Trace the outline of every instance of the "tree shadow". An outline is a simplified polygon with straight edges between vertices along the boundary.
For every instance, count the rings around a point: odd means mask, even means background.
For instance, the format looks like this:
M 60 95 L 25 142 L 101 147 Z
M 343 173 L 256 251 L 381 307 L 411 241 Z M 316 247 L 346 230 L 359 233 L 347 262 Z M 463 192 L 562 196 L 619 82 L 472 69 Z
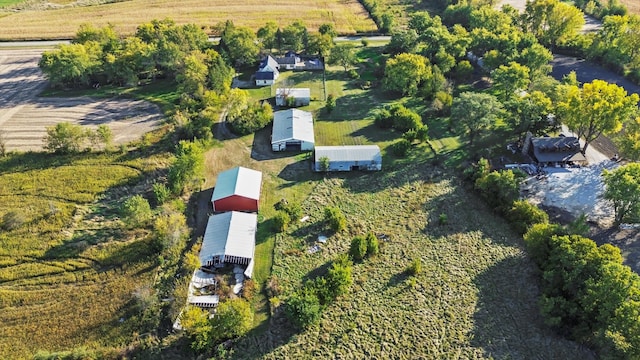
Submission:
M 390 141 L 398 138 L 402 135 L 391 129 L 382 129 L 373 123 L 353 132 L 350 135 L 355 138 L 356 137 L 363 137 L 368 141 L 374 143 Z
M 311 153 L 308 153 L 309 158 L 301 160 L 296 162 L 290 163 L 283 167 L 281 171 L 278 173 L 278 177 L 289 182 L 289 183 L 281 185 L 280 188 L 291 186 L 298 182 L 301 182 L 320 179 L 321 175 L 317 173 L 312 170 L 313 161 L 311 157 Z
M 301 152 L 287 151 L 273 151 L 271 145 L 272 123 L 264 128 L 259 130 L 254 133 L 252 146 L 251 149 L 251 158 L 258 161 L 261 161 L 294 157 Z
M 0 160 L 0 174 L 15 173 L 36 170 L 40 170 L 53 168 L 72 164 L 77 161 L 90 158 L 95 156 L 95 154 L 85 153 L 71 154 L 65 155 L 42 152 L 33 152 L 20 153 L 12 153 L 8 156 L 4 157 Z

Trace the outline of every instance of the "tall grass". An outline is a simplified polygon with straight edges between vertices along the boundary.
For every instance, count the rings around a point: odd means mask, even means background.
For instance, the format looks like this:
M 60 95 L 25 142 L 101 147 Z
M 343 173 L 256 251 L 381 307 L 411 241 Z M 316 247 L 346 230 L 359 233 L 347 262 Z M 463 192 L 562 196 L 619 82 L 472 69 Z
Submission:
M 10 211 L 18 212 L 23 222 L 11 230 L 0 232 L 0 342 L 0 358 L 8 359 L 28 357 L 40 349 L 55 351 L 82 346 L 93 348 L 104 346 L 120 346 L 131 341 L 132 335 L 139 330 L 139 313 L 134 295 L 137 289 L 148 286 L 152 281 L 155 258 L 143 232 L 131 233 L 121 230 L 117 216 L 118 204 L 147 173 L 162 165 L 162 157 L 150 155 L 147 159 L 123 158 L 116 154 L 84 154 L 65 156 L 26 153 L 14 154 L 0 160 L 0 218 Z

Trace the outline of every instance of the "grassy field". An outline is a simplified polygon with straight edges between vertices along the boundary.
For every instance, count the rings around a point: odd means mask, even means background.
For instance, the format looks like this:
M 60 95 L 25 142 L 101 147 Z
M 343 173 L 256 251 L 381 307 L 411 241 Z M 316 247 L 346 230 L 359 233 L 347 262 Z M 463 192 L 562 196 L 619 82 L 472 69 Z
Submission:
M 270 20 L 278 22 L 283 27 L 296 20 L 303 20 L 309 29 L 317 29 L 320 24 L 329 22 L 333 23 L 340 34 L 354 34 L 360 32 L 373 32 L 377 30 L 364 8 L 355 0 L 340 1 L 336 0 L 311 1 L 307 0 L 302 2 L 293 0 L 279 1 L 277 3 L 254 0 L 244 0 L 232 3 L 220 1 L 188 0 L 181 1 L 163 0 L 148 1 L 144 0 L 132 0 L 92 6 L 70 7 L 59 9 L 36 9 L 4 14 L 0 11 L 0 40 L 72 38 L 81 23 L 90 23 L 96 26 L 114 25 L 118 31 L 124 34 L 131 34 L 139 24 L 155 19 L 171 18 L 179 24 L 194 23 L 204 26 L 209 31 L 211 26 L 233 18 L 235 25 L 248 26 L 256 30 Z
M 0 213 L 3 217 L 14 210 L 20 216 L 14 228 L 0 232 L 0 351 L 0 358 L 11 359 L 26 357 L 39 349 L 60 350 L 81 346 L 92 348 L 119 346 L 128 343 L 139 328 L 139 311 L 134 295 L 153 284 L 156 255 L 151 252 L 144 233 L 123 231 L 116 212 L 121 198 L 131 191 L 131 186 L 164 163 L 163 157 L 147 156 L 140 158 L 111 154 L 106 155 L 84 154 L 73 156 L 60 156 L 27 153 L 15 155 L 0 160 Z
M 640 3 L 636 0 L 620 0 L 621 3 L 625 6 L 626 6 L 629 11 L 629 13 L 636 14 L 640 15 Z
M 317 276 L 327 264 L 339 254 L 347 252 L 351 238 L 367 231 L 388 234 L 390 239 L 382 243 L 379 256 L 354 266 L 352 292 L 328 307 L 323 314 L 319 326 L 294 335 L 279 311 L 272 319 L 269 331 L 252 335 L 237 344 L 234 358 L 300 359 L 319 358 L 340 358 L 345 359 L 382 358 L 407 359 L 411 358 L 524 359 L 536 358 L 589 359 L 591 355 L 577 345 L 552 334 L 543 323 L 536 306 L 537 292 L 534 266 L 524 253 L 520 237 L 510 231 L 507 224 L 493 215 L 471 194 L 443 169 L 432 167 L 423 155 L 411 160 L 389 165 L 381 173 L 332 176 L 318 181 L 302 204 L 310 220 L 296 225 L 275 243 L 273 271 L 285 293 L 298 289 L 303 280 Z M 319 234 L 329 235 L 322 223 L 322 209 L 328 205 L 340 207 L 347 217 L 349 229 L 346 233 L 331 236 L 320 252 L 311 255 L 308 251 Z M 423 271 L 413 281 L 403 272 L 415 258 L 422 259 Z M 448 216 L 447 224 L 439 225 L 440 214 Z

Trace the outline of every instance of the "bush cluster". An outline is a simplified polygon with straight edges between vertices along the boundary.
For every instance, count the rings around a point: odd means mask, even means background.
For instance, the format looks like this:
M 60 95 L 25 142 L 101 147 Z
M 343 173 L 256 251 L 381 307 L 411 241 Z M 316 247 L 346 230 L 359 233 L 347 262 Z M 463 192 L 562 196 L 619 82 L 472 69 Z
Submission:
M 363 236 L 358 236 L 354 237 L 351 243 L 349 254 L 354 261 L 358 261 L 362 260 L 367 257 L 375 255 L 379 252 L 379 243 L 377 238 L 374 233 L 370 232 Z
M 326 207 L 324 211 L 325 215 L 325 220 L 328 224 L 331 230 L 335 232 L 339 232 L 347 229 L 347 224 L 346 219 L 342 211 L 337 207 Z

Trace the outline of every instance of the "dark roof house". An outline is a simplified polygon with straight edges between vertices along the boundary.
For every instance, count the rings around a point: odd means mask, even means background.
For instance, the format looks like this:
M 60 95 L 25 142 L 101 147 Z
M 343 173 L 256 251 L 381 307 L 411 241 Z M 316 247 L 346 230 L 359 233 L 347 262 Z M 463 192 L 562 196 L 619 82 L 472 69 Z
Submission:
M 586 157 L 582 153 L 580 144 L 578 138 L 574 137 L 540 137 L 538 138 L 531 138 L 530 155 L 539 163 L 546 165 L 565 165 L 569 163 L 574 163 L 581 164 L 586 163 Z

